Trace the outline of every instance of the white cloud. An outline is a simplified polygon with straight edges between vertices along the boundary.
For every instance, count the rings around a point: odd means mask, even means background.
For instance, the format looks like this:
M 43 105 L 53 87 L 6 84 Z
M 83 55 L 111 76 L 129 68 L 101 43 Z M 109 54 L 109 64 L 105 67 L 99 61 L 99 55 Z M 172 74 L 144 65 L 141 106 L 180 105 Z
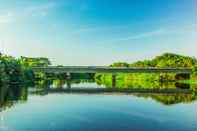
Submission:
M 147 37 L 151 37 L 156 35 L 160 35 L 166 33 L 166 30 L 162 29 L 157 29 L 159 30 L 154 30 L 149 32 L 145 32 L 135 35 L 130 36 L 123 38 L 118 39 L 118 41 L 132 40 L 146 38 Z
M 31 17 L 40 16 L 42 17 L 47 16 L 48 13 L 55 7 L 56 7 L 56 4 L 51 2 L 52 3 L 47 3 L 39 5 L 31 5 L 24 8 L 22 7 L 23 8 L 14 9 L 16 10 L 11 9 L 7 11 L 2 11 L 5 13 L 1 13 L 0 16 L 0 24 L 5 24 L 13 22 L 18 21 L 24 18 L 26 19 L 26 17 Z

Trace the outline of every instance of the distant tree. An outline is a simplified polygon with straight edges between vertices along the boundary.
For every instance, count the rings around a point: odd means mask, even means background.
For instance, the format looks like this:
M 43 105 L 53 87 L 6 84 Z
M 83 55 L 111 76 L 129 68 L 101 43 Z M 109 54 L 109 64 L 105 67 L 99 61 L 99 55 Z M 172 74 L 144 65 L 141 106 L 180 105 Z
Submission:
M 128 67 L 130 65 L 128 63 L 124 62 L 115 62 L 117 63 L 113 63 L 113 64 L 109 66 L 114 67 Z
M 51 65 L 51 63 L 49 59 L 47 58 L 40 57 L 38 58 L 33 58 L 25 57 L 21 56 L 20 60 L 21 64 L 26 66 L 33 67 L 45 67 Z
M 172 53 L 164 53 L 163 55 L 155 57 L 154 59 L 150 60 L 139 61 L 134 63 L 130 64 L 131 67 L 193 67 L 197 62 L 197 60 L 193 57 L 179 55 Z
M 152 61 L 153 62 L 156 64 L 156 67 L 193 67 L 197 61 L 195 58 L 187 56 L 184 56 L 172 53 L 164 53 L 163 55 L 155 57 Z
M 152 61 L 148 60 L 143 60 L 145 61 L 138 61 L 129 65 L 131 67 L 154 67 L 155 65 Z
M 62 65 L 57 65 L 57 67 L 65 67 Z

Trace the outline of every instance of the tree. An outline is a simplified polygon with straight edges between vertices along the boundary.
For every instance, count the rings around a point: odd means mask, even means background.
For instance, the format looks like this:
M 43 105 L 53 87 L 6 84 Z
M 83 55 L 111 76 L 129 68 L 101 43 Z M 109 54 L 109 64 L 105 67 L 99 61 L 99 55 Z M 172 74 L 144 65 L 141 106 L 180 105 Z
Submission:
M 197 76 L 197 65 L 195 65 L 194 67 L 193 65 L 192 72 L 195 76 L 196 74 Z
M 29 67 L 45 67 L 51 65 L 51 63 L 49 59 L 47 58 L 41 57 L 37 58 L 33 58 L 25 57 L 21 56 L 20 60 L 21 64 Z
M 115 62 L 117 63 L 113 63 L 113 64 L 109 66 L 114 67 L 128 67 L 130 65 L 128 63 L 124 62 Z

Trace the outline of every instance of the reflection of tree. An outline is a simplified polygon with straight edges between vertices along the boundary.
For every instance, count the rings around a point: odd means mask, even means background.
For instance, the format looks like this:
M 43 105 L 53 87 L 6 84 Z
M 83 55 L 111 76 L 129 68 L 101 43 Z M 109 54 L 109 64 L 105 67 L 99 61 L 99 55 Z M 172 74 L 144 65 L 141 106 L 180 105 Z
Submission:
M 10 86 L 1 86 L 0 89 L 0 111 L 3 110 L 4 110 L 13 106 L 15 102 L 20 101 L 18 100 L 22 101 L 26 101 L 27 99 L 28 93 L 27 88 L 16 85 L 12 86 L 14 85 Z
M 197 96 L 190 94 L 136 94 L 135 96 L 147 98 L 151 98 L 165 105 L 171 105 L 181 103 L 190 103 L 195 100 L 197 99 Z

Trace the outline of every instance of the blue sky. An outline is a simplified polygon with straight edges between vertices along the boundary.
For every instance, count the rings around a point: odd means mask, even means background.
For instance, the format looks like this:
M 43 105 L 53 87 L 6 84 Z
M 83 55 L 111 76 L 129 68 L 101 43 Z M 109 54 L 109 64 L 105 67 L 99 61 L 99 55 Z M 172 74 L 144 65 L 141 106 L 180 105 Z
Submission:
M 46 57 L 50 58 L 54 64 L 75 65 L 107 65 L 117 61 L 125 61 L 130 63 L 137 60 L 152 58 L 153 56 L 161 54 L 165 52 L 172 52 L 197 57 L 197 0 L 5 0 L 0 0 L 0 48 L 2 52 L 13 56 Z

